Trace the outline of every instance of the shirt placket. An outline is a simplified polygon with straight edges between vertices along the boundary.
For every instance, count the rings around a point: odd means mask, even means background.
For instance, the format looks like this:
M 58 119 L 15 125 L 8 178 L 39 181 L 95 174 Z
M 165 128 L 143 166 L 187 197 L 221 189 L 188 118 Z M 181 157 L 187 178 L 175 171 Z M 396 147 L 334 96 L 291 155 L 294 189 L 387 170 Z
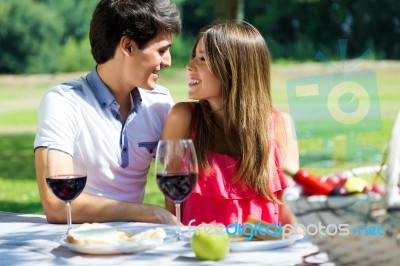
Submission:
M 122 127 L 120 143 L 121 151 L 121 166 L 122 168 L 126 168 L 128 166 L 129 162 L 128 143 L 128 141 L 126 131 L 126 124 Z
M 126 122 L 122 127 L 120 135 L 120 147 L 121 155 L 120 153 L 121 161 L 120 165 L 123 169 L 127 167 L 129 163 L 128 143 L 128 141 L 126 131 Z M 114 118 L 120 122 L 122 125 L 119 109 L 119 104 L 114 101 L 111 105 L 110 108 L 112 114 Z

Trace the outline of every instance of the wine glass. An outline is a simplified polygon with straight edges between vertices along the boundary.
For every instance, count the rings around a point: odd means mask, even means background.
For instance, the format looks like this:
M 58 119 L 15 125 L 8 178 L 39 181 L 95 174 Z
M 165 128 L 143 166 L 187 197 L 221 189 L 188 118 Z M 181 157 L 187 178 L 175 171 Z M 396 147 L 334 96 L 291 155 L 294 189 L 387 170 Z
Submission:
M 162 140 L 158 143 L 155 162 L 155 173 L 158 186 L 162 193 L 169 199 L 174 202 L 176 211 L 177 223 L 178 223 L 175 238 L 175 240 L 182 240 L 181 225 L 180 205 L 191 193 L 196 185 L 198 173 L 198 166 L 195 148 L 191 139 L 179 139 L 175 140 Z
M 71 202 L 81 194 L 86 184 L 87 176 L 85 167 L 82 165 L 78 166 L 74 161 L 72 156 L 66 152 L 64 152 L 62 146 L 53 143 L 48 145 L 47 150 L 47 166 L 46 183 L 55 196 L 66 203 L 68 232 L 72 227 L 71 210 Z M 76 153 L 80 154 L 78 149 Z M 82 160 L 82 156 L 78 159 Z

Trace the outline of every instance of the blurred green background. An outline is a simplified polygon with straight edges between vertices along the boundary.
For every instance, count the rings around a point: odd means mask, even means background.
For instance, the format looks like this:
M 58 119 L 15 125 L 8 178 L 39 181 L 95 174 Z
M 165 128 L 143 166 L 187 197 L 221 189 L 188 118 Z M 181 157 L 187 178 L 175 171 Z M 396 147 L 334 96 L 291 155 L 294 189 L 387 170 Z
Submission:
M 338 39 L 348 39 L 347 58 L 357 58 L 368 49 L 374 51 L 370 59 L 400 59 L 400 0 L 343 0 L 339 1 L 327 0 L 175 0 L 181 11 L 183 33 L 175 39 L 172 51 L 175 66 L 183 67 L 189 56 L 194 37 L 203 26 L 221 19 L 248 21 L 258 28 L 267 41 L 275 61 L 312 61 L 317 51 L 321 51 L 331 60 L 341 58 L 336 45 Z M 93 65 L 88 38 L 91 15 L 98 0 L 70 0 L 66 1 L 50 0 L 0 0 L 0 73 L 18 74 L 25 73 L 63 73 L 90 69 Z
M 389 0 L 381 1 L 340 1 L 316 0 L 312 1 L 294 0 L 285 1 L 273 0 L 237 0 L 233 1 L 193 0 L 175 0 L 181 10 L 183 21 L 183 34 L 174 39 L 172 50 L 173 68 L 163 70 L 159 83 L 169 88 L 176 102 L 187 100 L 187 77 L 184 67 L 189 57 L 195 35 L 201 27 L 221 18 L 242 19 L 254 24 L 264 36 L 269 45 L 273 59 L 272 72 L 272 93 L 275 106 L 283 110 L 289 111 L 287 91 L 287 81 L 291 79 L 327 75 L 339 72 L 328 64 L 314 60 L 318 50 L 334 65 L 342 65 L 337 39 L 348 39 L 345 66 L 352 65 L 367 49 L 373 52 L 351 70 L 372 70 L 376 76 L 382 128 L 378 130 L 353 135 L 345 134 L 326 134 L 323 126 L 315 127 L 313 134 L 319 137 L 299 140 L 302 166 L 310 168 L 320 175 L 366 164 L 380 163 L 381 155 L 387 146 L 393 121 L 400 107 L 399 85 L 400 81 L 400 1 Z M 36 184 L 33 154 L 33 143 L 38 105 L 43 94 L 49 87 L 65 80 L 81 76 L 94 67 L 87 36 L 92 12 L 97 0 L 71 0 L 67 1 L 45 0 L 0 0 L 0 211 L 9 211 L 31 213 L 43 213 Z M 154 176 L 151 170 L 144 202 L 163 205 L 163 198 L 156 185 Z M 373 147 L 362 152 L 368 159 L 349 156 L 349 139 L 361 145 Z

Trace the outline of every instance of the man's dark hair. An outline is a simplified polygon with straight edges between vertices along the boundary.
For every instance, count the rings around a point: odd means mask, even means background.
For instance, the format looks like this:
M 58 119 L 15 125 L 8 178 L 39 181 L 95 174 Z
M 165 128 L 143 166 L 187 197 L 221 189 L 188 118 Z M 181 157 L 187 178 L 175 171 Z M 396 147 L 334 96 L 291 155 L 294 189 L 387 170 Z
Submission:
M 140 50 L 151 40 L 161 32 L 170 32 L 178 35 L 181 30 L 181 20 L 179 11 L 175 4 L 169 0 L 101 0 L 98 4 L 93 14 L 89 33 L 92 54 L 97 64 L 104 63 L 114 56 L 115 49 L 123 35 L 127 36 L 137 44 Z

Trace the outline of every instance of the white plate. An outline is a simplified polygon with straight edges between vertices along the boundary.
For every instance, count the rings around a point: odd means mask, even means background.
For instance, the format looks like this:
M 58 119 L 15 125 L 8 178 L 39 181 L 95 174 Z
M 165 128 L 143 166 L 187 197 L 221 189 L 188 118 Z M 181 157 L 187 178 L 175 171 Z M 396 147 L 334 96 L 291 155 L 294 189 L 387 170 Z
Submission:
M 147 241 L 143 242 L 125 243 L 109 245 L 80 245 L 72 244 L 68 242 L 63 238 L 60 242 L 61 245 L 71 250 L 79 253 L 88 254 L 103 255 L 118 254 L 122 254 L 139 252 L 155 248 L 159 244 L 162 242 L 158 241 Z
M 255 251 L 262 251 L 275 249 L 282 248 L 289 246 L 293 244 L 298 240 L 302 239 L 304 237 L 301 235 L 296 235 L 294 236 L 286 239 L 276 240 L 265 240 L 247 241 L 249 240 L 231 241 L 230 244 L 230 250 L 234 252 Z

